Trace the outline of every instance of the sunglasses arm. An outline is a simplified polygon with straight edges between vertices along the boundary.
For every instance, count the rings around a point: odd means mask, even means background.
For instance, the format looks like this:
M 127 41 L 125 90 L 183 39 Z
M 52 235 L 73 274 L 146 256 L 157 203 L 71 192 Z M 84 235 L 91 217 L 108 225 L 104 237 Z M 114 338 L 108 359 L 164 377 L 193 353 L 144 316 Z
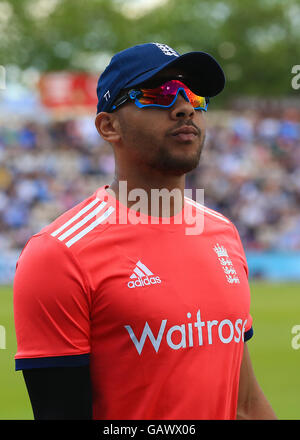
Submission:
M 134 100 L 135 98 L 141 94 L 141 92 L 137 90 L 132 89 L 118 99 L 114 104 L 111 109 L 112 112 L 114 110 L 118 107 L 125 103 L 129 99 Z

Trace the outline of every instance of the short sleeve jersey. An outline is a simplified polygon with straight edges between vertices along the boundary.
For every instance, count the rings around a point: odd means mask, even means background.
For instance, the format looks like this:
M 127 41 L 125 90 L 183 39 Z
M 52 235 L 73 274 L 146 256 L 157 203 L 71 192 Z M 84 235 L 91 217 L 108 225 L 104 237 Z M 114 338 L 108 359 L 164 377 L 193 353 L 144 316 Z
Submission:
M 30 239 L 19 257 L 14 283 L 14 311 L 17 342 L 16 369 L 90 365 L 93 394 L 93 419 L 232 419 L 236 417 L 239 378 L 244 342 L 253 335 L 247 263 L 237 229 L 228 218 L 188 198 L 184 198 L 184 208 L 179 214 L 169 218 L 151 217 L 128 208 L 106 191 L 107 185 L 98 189 L 93 195 L 65 213 Z

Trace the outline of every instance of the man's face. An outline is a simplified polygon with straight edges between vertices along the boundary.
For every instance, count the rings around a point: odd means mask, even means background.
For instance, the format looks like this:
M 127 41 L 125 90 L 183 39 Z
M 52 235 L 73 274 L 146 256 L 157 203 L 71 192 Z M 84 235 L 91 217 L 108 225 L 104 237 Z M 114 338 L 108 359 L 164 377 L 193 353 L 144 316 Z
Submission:
M 179 94 L 173 106 L 169 108 L 139 108 L 132 102 L 127 103 L 119 108 L 116 113 L 120 125 L 122 142 L 126 159 L 134 163 L 136 166 L 149 168 L 171 175 L 182 175 L 194 169 L 198 164 L 203 146 L 205 137 L 205 122 L 203 112 L 192 107 L 191 103 L 185 100 L 183 96 Z M 170 78 L 170 73 L 165 72 L 163 76 L 166 80 Z

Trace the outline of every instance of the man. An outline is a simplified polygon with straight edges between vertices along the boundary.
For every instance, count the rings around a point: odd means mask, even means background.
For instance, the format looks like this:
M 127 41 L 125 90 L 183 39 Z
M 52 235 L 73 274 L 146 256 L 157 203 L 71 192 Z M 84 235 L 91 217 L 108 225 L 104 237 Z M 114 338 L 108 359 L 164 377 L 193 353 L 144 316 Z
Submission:
M 250 297 L 246 259 L 236 228 L 226 217 L 184 196 L 185 174 L 197 166 L 205 138 L 205 113 L 209 98 L 221 92 L 225 82 L 223 71 L 213 57 L 200 51 L 180 55 L 168 46 L 156 43 L 148 43 L 127 49 L 115 55 L 99 79 L 96 127 L 102 138 L 112 145 L 115 158 L 115 178 L 111 185 L 99 188 L 92 196 L 62 215 L 30 240 L 19 258 L 14 285 L 14 305 L 17 340 L 16 369 L 23 372 L 36 419 L 193 419 L 276 418 L 274 413 L 256 381 L 245 341 L 252 336 L 252 319 L 249 313 Z M 153 213 L 152 189 L 177 191 L 168 206 L 161 202 Z M 138 210 L 130 193 L 137 190 L 144 200 Z M 198 225 L 198 233 L 187 233 L 187 226 L 192 216 Z

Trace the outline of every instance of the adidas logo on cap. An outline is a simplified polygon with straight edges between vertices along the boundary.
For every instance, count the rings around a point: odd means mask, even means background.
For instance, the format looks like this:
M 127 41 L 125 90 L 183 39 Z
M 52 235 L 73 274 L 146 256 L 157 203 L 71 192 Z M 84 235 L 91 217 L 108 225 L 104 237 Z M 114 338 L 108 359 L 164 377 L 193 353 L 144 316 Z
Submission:
M 127 283 L 128 288 L 142 287 L 145 286 L 150 285 L 157 284 L 161 283 L 161 280 L 159 276 L 154 276 L 154 274 L 140 261 L 138 261 L 135 267 L 131 276 L 130 277 L 131 280 Z

